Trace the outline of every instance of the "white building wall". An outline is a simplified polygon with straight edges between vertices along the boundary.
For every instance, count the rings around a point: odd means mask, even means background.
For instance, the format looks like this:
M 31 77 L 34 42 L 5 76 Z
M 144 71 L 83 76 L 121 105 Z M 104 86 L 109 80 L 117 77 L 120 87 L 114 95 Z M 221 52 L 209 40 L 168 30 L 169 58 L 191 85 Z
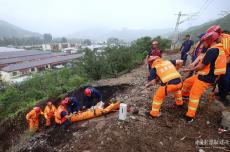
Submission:
M 42 48 L 44 51 L 49 50 L 50 52 L 51 48 L 51 45 L 49 44 L 42 44 Z
M 12 77 L 12 73 L 9 73 L 4 71 L 0 71 L 1 73 L 1 79 L 4 81 L 9 82 L 10 81 Z

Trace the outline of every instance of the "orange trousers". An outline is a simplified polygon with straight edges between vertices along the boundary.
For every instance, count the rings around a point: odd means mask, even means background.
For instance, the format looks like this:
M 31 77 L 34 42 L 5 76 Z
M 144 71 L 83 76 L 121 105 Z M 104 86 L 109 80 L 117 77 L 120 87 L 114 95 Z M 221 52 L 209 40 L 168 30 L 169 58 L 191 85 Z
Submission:
M 204 91 L 208 89 L 211 85 L 212 84 L 204 82 L 200 80 L 199 80 L 197 75 L 195 75 L 187 79 L 183 82 L 182 95 L 185 96 L 189 96 L 188 110 L 186 114 L 186 116 L 194 118 L 196 114 L 197 109 L 199 104 L 199 101 L 201 96 L 204 92 Z
M 29 119 L 29 130 L 33 132 L 33 131 L 37 131 L 39 127 L 39 119 Z
M 162 105 L 164 98 L 165 100 L 166 94 L 166 86 L 160 86 L 156 92 L 153 98 L 152 107 L 152 109 L 150 113 L 153 117 L 157 117 L 159 115 L 160 111 L 161 103 Z M 176 105 L 183 105 L 182 95 L 181 93 L 182 83 L 178 83 L 180 84 L 173 84 L 167 85 L 167 93 L 174 93 L 174 94 Z

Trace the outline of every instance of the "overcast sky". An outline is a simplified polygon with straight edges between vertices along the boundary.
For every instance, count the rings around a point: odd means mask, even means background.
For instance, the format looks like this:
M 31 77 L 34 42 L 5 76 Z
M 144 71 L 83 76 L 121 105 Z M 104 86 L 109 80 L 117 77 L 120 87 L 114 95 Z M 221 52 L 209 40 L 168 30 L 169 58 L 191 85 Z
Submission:
M 220 17 L 219 13 L 223 10 L 227 10 L 230 11 L 230 0 L 0 0 L 0 20 L 4 20 L 21 27 L 35 32 L 44 33 L 49 32 L 56 36 L 68 35 L 83 29 L 99 27 L 101 28 L 118 29 L 126 28 L 133 29 L 145 29 L 168 28 L 174 28 L 177 16 L 175 14 L 181 11 L 184 13 L 191 13 L 200 12 L 200 15 L 196 17 L 196 20 L 191 20 L 182 24 L 181 28 L 186 28 L 189 26 L 198 24 Z

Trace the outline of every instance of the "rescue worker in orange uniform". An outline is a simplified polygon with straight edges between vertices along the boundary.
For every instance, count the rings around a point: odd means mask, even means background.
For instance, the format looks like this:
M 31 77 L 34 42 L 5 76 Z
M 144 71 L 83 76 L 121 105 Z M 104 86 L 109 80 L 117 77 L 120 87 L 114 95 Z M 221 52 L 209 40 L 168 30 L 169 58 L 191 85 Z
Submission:
M 199 36 L 199 40 L 195 45 L 194 49 L 190 49 L 193 51 L 191 52 L 190 53 L 191 57 L 192 55 L 191 61 L 192 59 L 192 64 L 191 62 L 190 66 L 196 66 L 199 61 L 200 60 L 201 60 L 203 55 L 207 50 L 204 46 L 202 42 L 200 40 L 204 34 L 200 34 Z M 193 75 L 193 73 L 195 72 L 191 71 L 188 76 L 187 78 Z
M 201 40 L 206 48 L 208 48 L 208 49 L 204 56 L 202 60 L 198 65 L 194 67 L 189 67 L 191 68 L 186 70 L 189 71 L 195 71 L 199 73 L 187 79 L 183 82 L 182 95 L 185 96 L 189 97 L 188 110 L 186 114 L 186 118 L 188 122 L 192 122 L 194 119 L 199 103 L 200 98 L 204 91 L 211 87 L 216 81 L 218 77 L 226 72 L 226 57 L 223 49 L 223 45 L 219 42 L 219 38 L 220 36 L 218 33 L 214 32 L 209 32 L 204 35 Z
M 27 112 L 26 118 L 29 124 L 29 130 L 32 132 L 36 132 L 38 130 L 39 126 L 39 115 L 43 114 L 43 113 L 40 107 L 34 107 L 28 114 Z
M 150 56 L 157 56 L 162 57 L 162 50 L 160 50 L 158 46 L 159 42 L 155 40 L 152 42 L 152 46 L 150 51 L 148 51 L 148 55 L 146 56 L 145 63 L 146 64 L 149 71 L 151 70 L 152 61 L 151 60 Z M 150 75 L 148 72 L 148 79 Z
M 175 66 L 178 65 L 183 65 L 183 60 L 175 60 L 171 61 L 165 60 L 157 56 L 153 56 L 151 57 L 153 62 L 151 67 L 150 76 L 150 81 L 147 85 L 146 83 L 146 88 L 157 83 L 158 79 L 160 81 L 161 85 L 157 90 L 154 95 L 152 104 L 152 108 L 151 112 L 146 114 L 151 116 L 154 117 L 159 117 L 160 115 L 160 111 L 161 103 L 162 105 L 164 99 L 167 95 L 169 93 L 174 93 L 175 101 L 177 106 L 182 106 L 183 102 L 181 93 L 182 83 L 181 76 L 178 71 L 177 71 Z
M 50 100 L 49 103 L 48 101 L 44 111 L 44 116 L 46 120 L 46 125 L 47 127 L 51 126 L 51 119 L 54 118 L 55 113 L 56 111 L 56 109 L 55 104 L 54 106 Z
M 68 102 L 68 100 L 62 100 L 60 105 L 58 107 L 55 113 L 55 121 L 58 126 L 61 126 L 61 128 L 66 129 L 71 125 L 71 123 L 69 119 L 71 117 L 68 114 L 67 108 Z
M 225 105 L 229 105 L 229 102 L 226 97 L 228 94 L 230 90 L 230 35 L 223 32 L 220 26 L 219 25 L 215 25 L 211 27 L 207 30 L 207 32 L 211 32 L 212 31 L 216 32 L 220 34 L 220 38 L 221 42 L 223 45 L 224 50 L 227 57 L 227 63 L 226 74 L 221 76 L 219 80 L 218 79 L 218 84 L 219 92 L 215 95 L 219 96 L 219 98 Z

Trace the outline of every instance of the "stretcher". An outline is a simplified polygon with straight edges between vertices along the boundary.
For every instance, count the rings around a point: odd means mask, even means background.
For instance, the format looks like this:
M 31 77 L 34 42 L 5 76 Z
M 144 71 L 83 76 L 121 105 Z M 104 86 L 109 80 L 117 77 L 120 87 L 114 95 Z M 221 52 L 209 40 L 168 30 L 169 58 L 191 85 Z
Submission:
M 76 114 L 73 114 L 70 119 L 72 123 L 73 122 L 76 122 L 89 119 L 101 116 L 109 113 L 114 111 L 115 110 L 119 109 L 120 103 L 121 102 L 117 102 L 115 103 L 111 103 L 110 105 L 103 109 L 99 109 L 89 110 L 84 112 L 80 112 Z

